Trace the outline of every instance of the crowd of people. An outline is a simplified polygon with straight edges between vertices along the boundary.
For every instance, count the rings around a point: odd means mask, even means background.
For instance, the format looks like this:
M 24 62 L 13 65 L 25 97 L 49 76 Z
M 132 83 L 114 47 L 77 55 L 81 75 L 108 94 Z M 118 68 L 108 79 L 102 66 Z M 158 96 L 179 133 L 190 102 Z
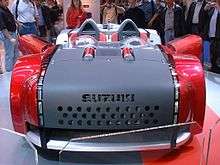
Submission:
M 46 38 L 52 42 L 52 38 L 57 36 L 56 26 L 56 22 L 60 20 L 62 16 L 62 7 L 58 6 L 55 0 L 46 0 L 45 2 L 38 0 L 14 0 L 12 4 L 11 9 L 8 8 L 9 4 L 9 0 L 0 0 L 0 41 L 2 41 L 4 45 L 5 55 L 5 67 L 6 71 L 11 71 L 19 53 L 18 48 L 17 39 L 19 35 L 32 34 L 38 35 L 38 36 Z
M 210 40 L 211 67 L 211 71 L 218 73 L 220 73 L 220 0 L 213 0 L 209 1 L 205 0 L 195 0 L 188 7 L 186 1 L 180 0 L 101 0 L 100 10 L 101 16 L 100 22 L 104 24 L 109 23 L 120 23 L 126 19 L 130 19 L 134 21 L 139 28 L 148 28 L 157 30 L 157 31 L 161 38 L 163 44 L 176 38 L 188 34 L 196 34 L 201 36 L 205 40 Z M 57 33 L 55 26 L 56 22 L 63 19 L 61 16 L 63 12 L 61 7 L 57 4 L 55 0 L 46 0 L 44 3 L 39 0 L 14 0 L 11 11 L 8 8 L 8 0 L 0 0 L 0 39 L 4 42 L 6 53 L 6 70 L 10 72 L 18 53 L 16 49 L 17 42 L 16 33 L 17 30 L 19 35 L 30 34 L 35 34 L 41 37 L 56 37 Z M 86 19 L 91 17 L 91 13 L 87 13 L 83 8 L 81 0 L 72 0 L 66 14 L 66 18 L 67 28 L 78 28 Z
M 176 0 L 164 0 L 166 1 L 158 0 L 133 0 L 121 1 L 107 0 L 102 2 L 101 9 L 101 21 L 104 23 L 108 22 L 115 23 L 119 23 L 128 18 L 134 21 L 138 27 L 143 28 L 148 28 L 157 30 L 161 38 L 163 44 L 174 39 L 182 36 L 188 34 L 195 34 L 201 36 L 205 40 L 210 40 L 211 69 L 209 70 L 216 73 L 220 73 L 220 0 L 213 1 L 200 0 L 196 0 L 191 3 L 188 8 L 186 1 Z
M 19 35 L 29 34 L 33 34 L 41 36 L 39 37 L 53 36 L 55 35 L 55 31 L 54 27 L 55 23 L 61 19 L 60 17 L 62 14 L 62 7 L 58 5 L 56 1 L 54 0 L 47 0 L 44 2 L 39 1 L 41 0 L 33 0 L 35 1 L 29 0 L 14 0 L 14 1 L 11 8 L 12 15 L 13 14 L 17 24 L 18 24 L 18 31 Z

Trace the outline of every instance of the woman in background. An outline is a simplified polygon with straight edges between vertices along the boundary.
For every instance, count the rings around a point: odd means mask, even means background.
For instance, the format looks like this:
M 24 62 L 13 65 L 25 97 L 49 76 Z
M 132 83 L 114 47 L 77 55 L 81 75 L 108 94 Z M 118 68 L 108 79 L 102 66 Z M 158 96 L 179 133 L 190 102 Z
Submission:
M 81 0 L 71 0 L 71 5 L 68 9 L 66 16 L 67 28 L 76 28 L 80 27 L 80 26 L 86 19 L 87 15 L 85 11 L 84 10 L 83 11 L 82 4 Z

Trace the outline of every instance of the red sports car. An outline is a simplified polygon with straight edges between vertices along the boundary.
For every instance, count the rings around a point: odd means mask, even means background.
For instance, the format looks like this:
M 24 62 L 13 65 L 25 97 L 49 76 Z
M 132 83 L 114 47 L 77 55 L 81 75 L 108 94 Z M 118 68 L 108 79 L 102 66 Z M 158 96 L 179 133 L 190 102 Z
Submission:
M 175 40 L 165 45 L 160 45 L 160 39 L 155 31 L 151 30 L 140 29 L 130 20 L 126 20 L 120 25 L 109 24 L 105 25 L 100 25 L 89 19 L 85 21 L 79 29 L 71 30 L 64 30 L 58 37 L 56 46 L 33 36 L 20 36 L 20 49 L 23 54 L 17 61 L 12 73 L 10 97 L 12 120 L 16 131 L 25 134 L 35 145 L 48 149 L 60 150 L 68 143 L 66 150 L 77 151 L 101 151 L 105 152 L 118 151 L 133 151 L 175 148 L 187 142 L 193 134 L 201 132 L 203 126 L 205 110 L 205 83 L 203 70 L 200 60 L 202 40 L 199 36 L 189 35 Z M 191 127 L 191 123 L 196 123 L 199 129 L 195 132 Z

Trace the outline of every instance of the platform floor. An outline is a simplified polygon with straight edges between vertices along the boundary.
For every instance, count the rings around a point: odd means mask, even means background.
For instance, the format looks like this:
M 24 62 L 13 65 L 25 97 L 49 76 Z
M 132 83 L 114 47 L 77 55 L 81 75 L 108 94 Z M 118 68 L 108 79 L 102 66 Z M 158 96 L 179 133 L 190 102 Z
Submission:
M 75 153 L 70 157 L 75 160 L 73 165 L 80 165 L 105 164 L 112 165 L 110 164 L 118 165 L 127 164 L 127 165 L 160 164 L 167 164 L 163 162 L 153 163 L 148 163 L 146 153 L 141 153 L 131 152 L 129 153 L 113 153 L 111 154 L 99 153 L 98 157 L 97 154 L 89 154 Z M 13 130 L 13 129 L 9 107 L 9 85 L 11 73 L 0 74 L 0 110 L 1 114 L 0 117 L 0 127 L 9 129 Z M 219 114 L 220 117 L 220 75 L 215 74 L 207 72 L 206 75 L 207 98 L 207 105 L 215 112 L 210 112 L 209 115 L 214 116 L 213 120 L 217 120 Z M 39 165 L 69 165 L 69 163 L 57 163 L 58 158 L 57 158 L 51 153 L 45 154 L 44 152 L 44 157 L 39 156 Z M 183 163 L 178 162 L 179 165 L 183 164 L 195 165 L 195 161 L 194 163 L 187 162 Z M 10 154 L 5 151 L 4 156 L 10 158 Z M 184 161 L 189 161 L 191 160 L 184 157 Z M 195 152 L 193 149 L 191 155 Z M 0 153 L 1 157 L 4 153 Z M 24 156 L 22 152 L 20 156 Z M 200 164 L 199 162 L 198 160 L 198 164 Z M 213 122 L 215 121 L 210 121 Z M 25 165 L 27 164 L 22 164 Z M 212 165 L 214 164 L 209 164 Z

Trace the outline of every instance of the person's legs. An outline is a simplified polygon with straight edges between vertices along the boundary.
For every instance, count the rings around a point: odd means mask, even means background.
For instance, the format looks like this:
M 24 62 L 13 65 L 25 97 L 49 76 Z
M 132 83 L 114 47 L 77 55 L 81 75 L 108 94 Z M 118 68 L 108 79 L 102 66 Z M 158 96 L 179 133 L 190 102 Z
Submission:
M 220 40 L 217 40 L 215 44 L 216 44 L 216 65 L 219 71 L 220 71 Z
M 4 41 L 5 55 L 5 67 L 7 72 L 8 72 L 12 71 L 14 62 L 14 50 L 13 45 L 9 39 L 5 39 Z
M 169 31 L 165 31 L 164 37 L 165 43 L 169 41 Z
M 4 63 L 3 60 L 3 53 L 1 49 L 2 49 L 4 37 L 3 33 L 0 31 L 0 74 L 4 73 L 3 72 Z
M 171 32 L 170 41 L 175 39 L 175 34 L 173 29 Z
M 55 43 L 57 35 L 54 24 L 52 27 L 51 25 L 50 32 L 50 36 L 49 41 Z
M 172 30 L 168 30 L 166 31 L 165 32 L 164 38 L 165 42 L 165 43 L 170 41 L 174 39 L 174 31 Z
M 211 39 L 210 44 L 210 50 L 211 66 L 211 70 L 214 71 L 218 71 L 218 69 L 220 73 L 220 68 L 217 63 L 218 59 L 219 57 L 220 59 L 220 42 L 219 40 Z
M 8 72 L 12 71 L 14 63 L 15 63 L 17 58 L 19 54 L 18 48 L 17 46 L 19 45 L 11 43 L 11 41 L 10 40 L 5 38 L 4 40 L 5 56 L 5 67 L 7 72 Z M 16 34 L 14 33 L 11 34 L 13 35 L 11 36 L 16 37 Z
M 47 33 L 46 35 L 46 28 L 43 24 L 43 26 L 38 26 L 40 37 L 46 37 Z
M 18 42 L 14 45 L 13 46 L 14 55 L 13 60 L 13 66 L 15 64 L 19 55 Z M 17 34 L 16 33 L 12 33 L 12 36 L 17 39 Z
M 192 27 L 192 34 L 200 35 L 199 34 L 198 24 L 193 24 Z

